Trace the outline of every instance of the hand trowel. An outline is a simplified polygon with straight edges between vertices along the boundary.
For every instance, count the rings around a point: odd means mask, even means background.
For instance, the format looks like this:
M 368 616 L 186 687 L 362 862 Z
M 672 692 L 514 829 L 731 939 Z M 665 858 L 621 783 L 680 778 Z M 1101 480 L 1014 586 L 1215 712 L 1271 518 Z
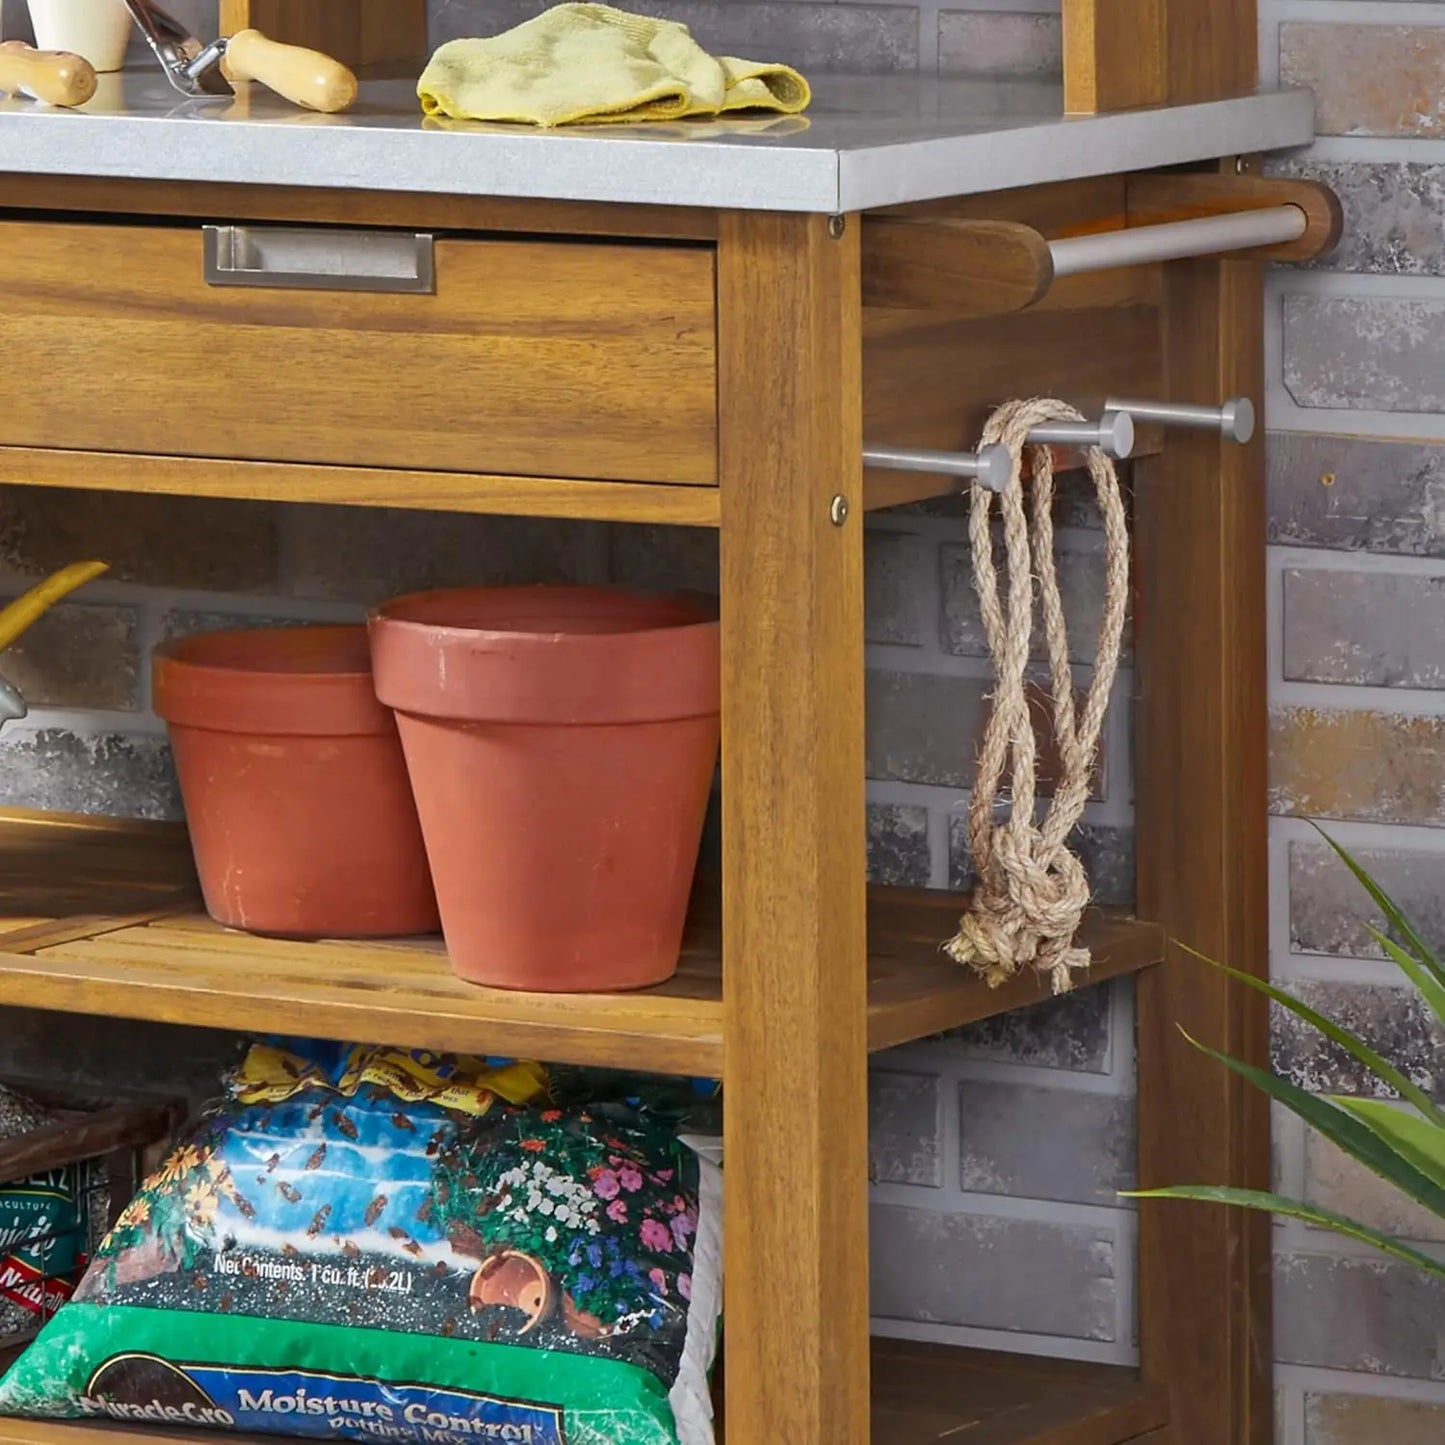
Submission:
M 322 113 L 335 113 L 348 109 L 356 99 L 358 85 L 355 75 L 337 60 L 314 50 L 273 41 L 256 29 L 247 29 L 206 44 L 192 36 L 178 21 L 151 0 L 123 0 L 175 89 L 191 98 L 224 97 L 234 95 L 230 79 L 257 81 L 295 104 Z

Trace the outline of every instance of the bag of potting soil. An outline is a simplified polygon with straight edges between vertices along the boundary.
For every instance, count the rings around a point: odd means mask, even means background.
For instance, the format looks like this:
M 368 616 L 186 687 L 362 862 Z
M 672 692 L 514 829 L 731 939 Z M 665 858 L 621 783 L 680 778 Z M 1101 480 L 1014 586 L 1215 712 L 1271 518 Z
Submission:
M 86 1205 L 96 1169 L 89 1164 L 77 1164 L 17 1180 L 0 1180 L 0 1348 L 10 1339 L 27 1337 L 69 1299 L 83 1268 L 89 1243 Z M 59 1113 L 18 1091 L 0 1085 L 0 1142 L 22 1136 L 55 1121 Z
M 254 1047 L 230 1084 L 227 1100 L 202 1120 L 124 1211 L 71 1301 L 0 1383 L 0 1413 L 196 1426 L 317 1438 L 457 1445 L 504 1440 L 540 1445 L 705 1445 L 713 1439 L 707 1385 L 717 1335 L 722 1281 L 717 1169 L 679 1141 L 676 1116 L 635 1099 L 589 1104 L 551 1099 L 540 1067 L 358 1046 Z

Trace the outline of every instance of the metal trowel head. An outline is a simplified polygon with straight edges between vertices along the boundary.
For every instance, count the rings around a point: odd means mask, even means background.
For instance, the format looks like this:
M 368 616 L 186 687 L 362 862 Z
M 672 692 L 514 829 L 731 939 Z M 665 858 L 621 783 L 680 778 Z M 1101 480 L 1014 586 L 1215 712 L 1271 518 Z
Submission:
M 143 34 L 174 88 L 187 97 L 230 97 L 235 92 L 221 70 L 221 60 L 226 48 L 225 38 L 205 45 L 192 35 L 173 17 L 150 0 L 124 0 L 126 7 Z

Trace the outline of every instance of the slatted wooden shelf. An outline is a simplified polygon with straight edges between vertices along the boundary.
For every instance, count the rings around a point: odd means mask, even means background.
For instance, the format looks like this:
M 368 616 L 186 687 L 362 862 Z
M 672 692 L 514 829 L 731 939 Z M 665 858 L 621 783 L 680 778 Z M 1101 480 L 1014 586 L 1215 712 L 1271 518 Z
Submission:
M 679 974 L 667 984 L 640 992 L 604 995 L 529 994 L 480 988 L 454 978 L 439 938 L 376 942 L 301 942 L 257 937 L 219 927 L 198 911 L 185 833 L 176 827 L 8 812 L 0 814 L 0 1004 L 267 1032 L 290 1026 L 313 1036 L 387 1042 L 405 1046 L 518 1054 L 577 1064 L 613 1065 L 716 1077 L 723 1071 L 722 970 L 716 894 L 700 889 Z M 878 889 L 869 894 L 869 1047 L 878 1050 L 1046 998 L 1047 984 L 1031 974 L 994 991 L 942 956 L 938 944 L 952 932 L 961 903 L 957 895 Z M 1094 952 L 1094 981 L 1147 968 L 1163 955 L 1159 928 L 1103 911 L 1091 918 L 1083 936 Z
M 1162 1445 L 1162 1437 L 1153 1435 L 1168 1417 L 1163 1394 L 1142 1384 L 1134 1371 L 1118 1367 L 1058 1361 L 941 1346 L 874 1339 L 872 1445 L 1042 1445 Z M 174 1445 L 210 1445 L 219 1438 L 242 1445 L 268 1445 L 279 1437 L 248 1434 L 218 1436 L 210 1431 L 156 1431 L 106 1424 L 53 1424 L 0 1418 L 0 1445 L 114 1445 L 120 1441 L 170 1442 Z

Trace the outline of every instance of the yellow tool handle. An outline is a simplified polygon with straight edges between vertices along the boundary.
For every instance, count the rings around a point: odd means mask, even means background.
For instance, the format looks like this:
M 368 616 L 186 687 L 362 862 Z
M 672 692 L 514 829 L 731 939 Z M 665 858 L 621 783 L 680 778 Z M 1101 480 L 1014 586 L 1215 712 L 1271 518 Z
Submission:
M 108 570 L 108 564 L 100 561 L 88 561 L 71 564 L 61 569 L 0 610 L 0 652 L 7 648 L 51 607 L 70 593 Z
M 85 59 L 73 53 L 57 51 L 41 51 L 21 41 L 0 42 L 0 90 L 13 94 L 22 93 L 49 104 L 67 107 L 82 105 L 95 95 L 98 83 L 96 72 Z
M 257 81 L 296 104 L 325 114 L 347 110 L 356 99 L 359 84 L 354 74 L 338 61 L 317 51 L 273 41 L 256 29 L 245 29 L 229 37 L 224 56 L 224 69 L 228 79 Z

